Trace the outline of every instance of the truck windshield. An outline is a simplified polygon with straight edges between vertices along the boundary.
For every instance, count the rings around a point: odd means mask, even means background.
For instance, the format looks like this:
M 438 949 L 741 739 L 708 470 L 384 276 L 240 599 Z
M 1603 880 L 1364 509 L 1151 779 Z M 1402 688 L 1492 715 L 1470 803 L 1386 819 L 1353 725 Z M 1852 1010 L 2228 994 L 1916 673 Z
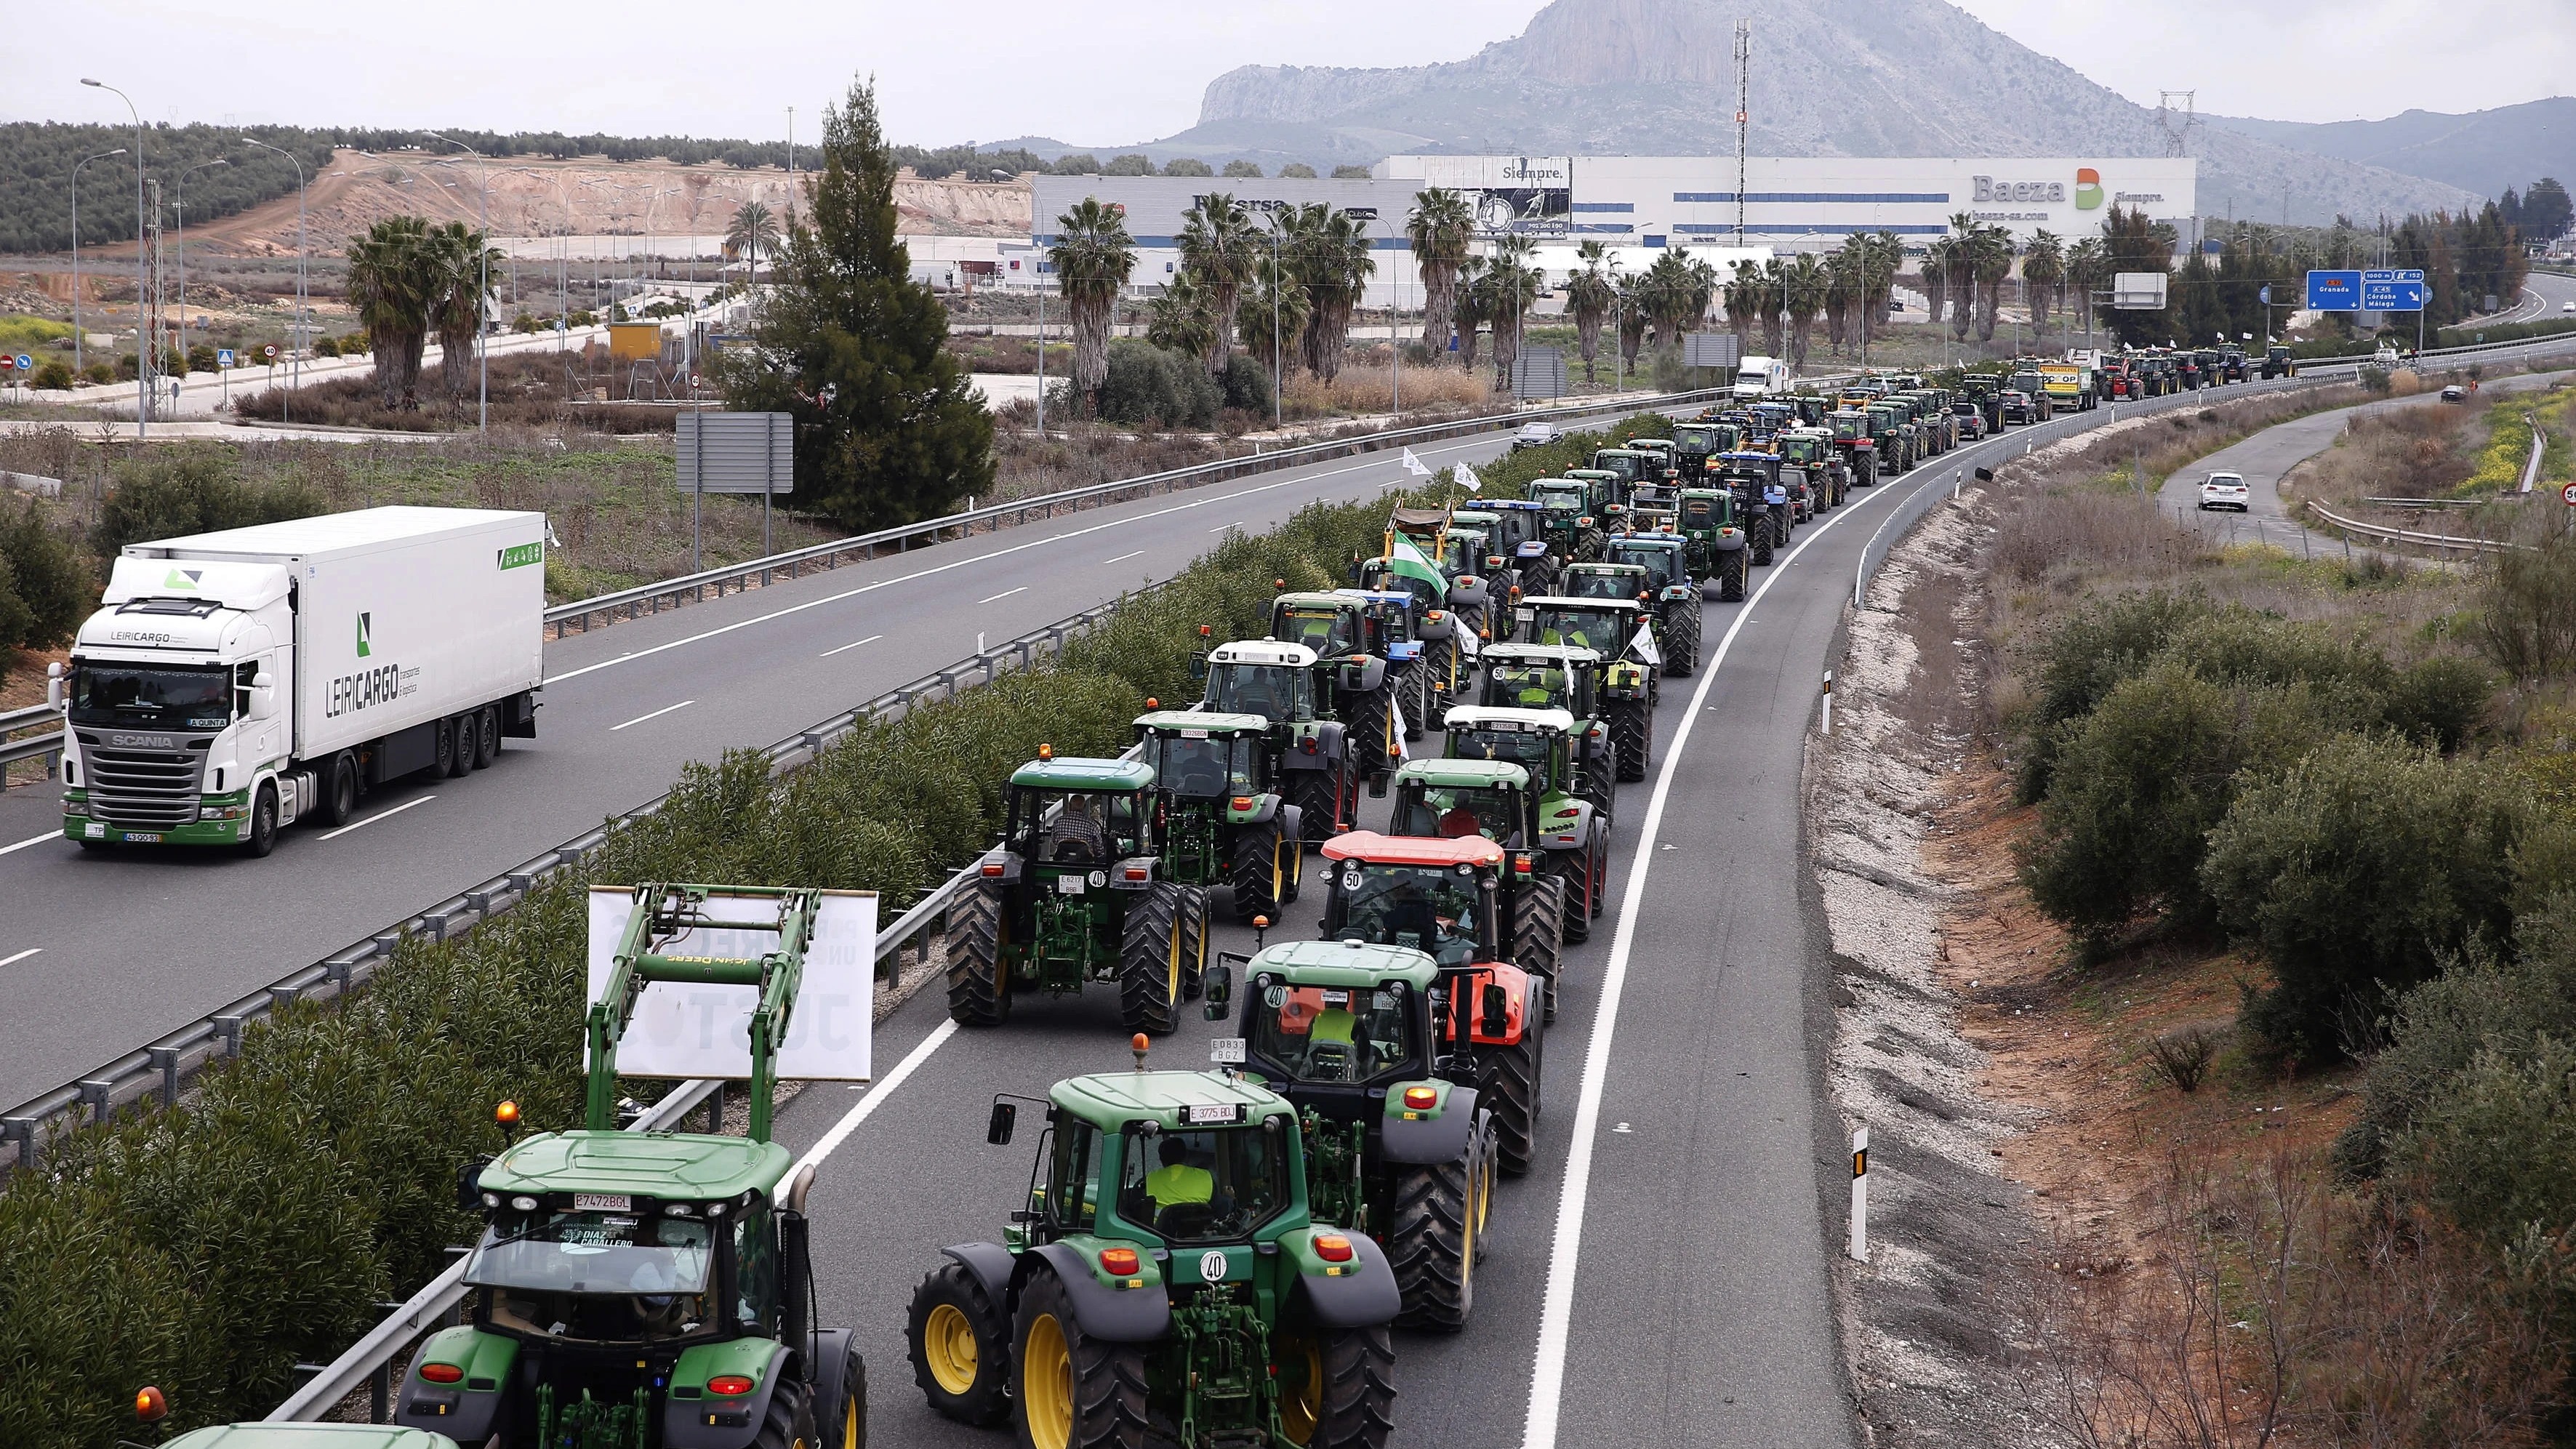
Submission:
M 71 683 L 70 716 L 73 723 L 133 727 L 220 729 L 231 721 L 231 679 L 226 669 L 143 668 L 82 663 L 75 666 Z
M 695 1220 L 585 1211 L 548 1213 L 495 1222 L 468 1262 L 466 1281 L 486 1289 L 496 1323 L 549 1337 L 607 1341 L 686 1335 L 712 1322 L 708 1290 L 713 1253 L 709 1225 Z
M 1360 1084 L 1402 1071 L 1411 1065 L 1409 1024 L 1414 995 L 1396 981 L 1376 990 L 1272 984 L 1250 1014 L 1250 1051 L 1265 1064 L 1281 1068 L 1292 1080 L 1311 1083 Z
M 1307 671 L 1293 666 L 1233 663 L 1212 666 L 1205 703 L 1210 711 L 1257 715 L 1276 723 L 1308 719 Z
M 1277 1212 L 1287 1199 L 1287 1172 L 1280 1139 L 1254 1126 L 1212 1130 L 1164 1131 L 1150 1136 L 1130 1130 L 1123 1145 L 1119 1215 L 1175 1244 L 1240 1240 Z
M 1251 736 L 1241 735 L 1210 737 L 1206 731 L 1183 730 L 1176 733 L 1155 732 L 1146 739 L 1144 759 L 1155 771 L 1159 785 L 1177 795 L 1195 798 L 1215 797 L 1251 790 Z
M 1442 866 L 1344 863 L 1338 896 L 1342 909 L 1337 938 L 1404 947 L 1425 952 L 1445 966 L 1465 965 L 1476 959 L 1478 888 L 1475 877 Z
M 1518 830 L 1518 792 L 1501 788 L 1436 786 L 1409 781 L 1400 788 L 1391 833 L 1403 836 L 1458 838 L 1481 834 L 1499 844 L 1512 845 Z

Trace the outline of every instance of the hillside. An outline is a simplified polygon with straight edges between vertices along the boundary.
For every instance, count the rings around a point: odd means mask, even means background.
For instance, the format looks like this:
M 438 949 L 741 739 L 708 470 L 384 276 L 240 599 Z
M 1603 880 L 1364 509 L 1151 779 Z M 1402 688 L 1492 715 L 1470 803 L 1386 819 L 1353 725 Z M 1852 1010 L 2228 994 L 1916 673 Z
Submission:
M 1519 35 L 1457 62 L 1395 70 L 1240 66 L 1207 86 L 1198 125 L 1144 149 L 1150 154 L 1294 154 L 1318 164 L 1375 160 L 1392 151 L 1679 154 L 1732 152 L 1735 100 L 1730 38 L 1735 19 L 1750 15 L 1755 33 L 1750 146 L 1761 155 L 2162 155 L 2168 149 L 2155 114 L 1993 30 L 1943 0 L 1873 0 L 1863 13 L 1844 0 L 1555 0 Z M 2285 203 L 2293 221 L 2461 207 L 2479 198 L 2463 188 L 2346 159 L 2324 159 L 2239 131 L 2204 125 L 2193 131 L 2203 213 L 2278 216 Z
M 2576 180 L 2576 98 L 2557 97 L 2461 115 L 2411 110 L 2387 119 L 2320 123 L 2286 122 L 2237 117 L 2205 117 L 2208 123 L 2270 143 L 2437 180 L 2489 196 L 2499 196 L 2506 187 L 2522 188 L 2543 175 Z

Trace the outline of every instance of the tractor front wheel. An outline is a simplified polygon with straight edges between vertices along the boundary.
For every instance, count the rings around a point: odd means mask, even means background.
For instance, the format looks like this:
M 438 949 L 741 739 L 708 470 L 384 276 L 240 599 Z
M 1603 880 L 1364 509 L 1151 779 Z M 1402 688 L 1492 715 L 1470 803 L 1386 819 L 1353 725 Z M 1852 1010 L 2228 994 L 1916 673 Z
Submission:
M 1383 1449 L 1393 1436 L 1392 1408 L 1396 1393 L 1392 1378 L 1394 1356 L 1389 1329 L 1383 1325 L 1335 1329 L 1311 1325 L 1274 1336 L 1274 1377 L 1278 1387 L 1280 1429 L 1289 1442 L 1311 1449 Z
M 1240 923 L 1249 925 L 1257 915 L 1267 915 L 1276 924 L 1280 919 L 1279 907 L 1286 901 L 1290 876 L 1297 862 L 1299 846 L 1285 837 L 1276 814 L 1269 823 L 1244 828 L 1237 834 L 1229 875 L 1233 910 Z
M 1557 979 L 1560 969 L 1564 915 L 1564 882 L 1553 875 L 1535 874 L 1514 895 L 1513 964 L 1525 970 L 1545 975 L 1546 1016 L 1552 1023 L 1558 1008 Z
M 1403 1304 L 1395 1321 L 1398 1326 L 1452 1333 L 1463 1330 L 1472 1312 L 1476 1246 L 1477 1179 L 1481 1165 L 1463 1157 L 1436 1164 L 1406 1164 L 1395 1169 L 1394 1198 L 1387 1249 Z
M 1006 925 L 1001 883 L 986 881 L 965 892 L 952 912 L 947 932 L 947 985 L 950 1017 L 961 1026 L 996 1027 L 1008 1018 L 1011 1002 L 1010 985 L 1004 953 Z
M 1178 1003 L 1183 1000 L 1189 953 L 1187 921 L 1205 906 L 1192 889 L 1169 882 L 1157 882 L 1140 894 L 1127 909 L 1120 951 L 1120 987 L 1123 1030 L 1161 1036 L 1176 1029 Z
M 1520 1039 L 1511 1045 L 1480 1048 L 1488 1065 L 1479 1092 L 1480 1101 L 1492 1101 L 1497 1132 L 1498 1164 L 1502 1174 L 1518 1177 L 1528 1173 L 1536 1153 L 1536 1121 L 1541 1109 L 1541 1073 L 1543 1062 L 1543 1011 L 1525 1011 Z
M 1650 757 L 1652 721 L 1648 703 L 1644 699 L 1611 701 L 1607 709 L 1612 740 L 1617 752 L 1617 778 L 1624 783 L 1645 780 Z
M 1148 1431 L 1145 1346 L 1101 1341 L 1082 1331 L 1068 1293 L 1051 1268 L 1039 1268 L 1031 1277 L 1015 1314 L 1012 1355 L 1020 1449 L 1145 1449 Z
M 919 1284 L 909 1307 L 907 1329 L 908 1353 L 916 1379 L 935 1411 L 957 1422 L 978 1426 L 998 1424 L 1009 1415 L 1011 1324 L 1004 1306 L 994 1301 L 973 1274 L 954 1261 L 945 1261 Z

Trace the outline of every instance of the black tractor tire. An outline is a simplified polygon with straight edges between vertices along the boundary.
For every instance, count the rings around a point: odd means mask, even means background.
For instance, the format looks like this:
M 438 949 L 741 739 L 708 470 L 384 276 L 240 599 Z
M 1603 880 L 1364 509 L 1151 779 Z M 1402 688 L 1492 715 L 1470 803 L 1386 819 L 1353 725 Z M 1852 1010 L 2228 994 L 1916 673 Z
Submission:
M 1407 678 L 1403 690 L 1402 709 L 1404 721 L 1402 735 L 1405 740 L 1418 740 L 1424 736 L 1432 706 L 1431 674 L 1433 665 L 1432 652 L 1434 645 L 1426 644 L 1423 651 L 1407 669 Z
M 1567 945 L 1578 944 L 1588 940 L 1590 928 L 1589 893 L 1592 851 L 1588 848 L 1577 852 L 1554 851 L 1547 856 L 1553 877 L 1559 882 L 1561 908 L 1560 941 Z
M 1511 964 L 1546 978 L 1546 1015 L 1552 1023 L 1558 1008 L 1557 980 L 1561 967 L 1564 920 L 1564 882 L 1553 876 L 1536 872 L 1515 894 Z
M 1280 1392 L 1280 1424 L 1290 1441 L 1312 1449 L 1384 1449 L 1393 1436 L 1394 1356 L 1389 1329 L 1383 1325 L 1335 1329 L 1311 1325 L 1273 1336 L 1275 1366 Z M 1300 1391 L 1307 1367 L 1319 1371 L 1319 1392 L 1310 1399 Z
M 1140 893 L 1127 908 L 1119 956 L 1122 1030 L 1154 1036 L 1167 1035 L 1176 1029 L 1186 973 L 1187 933 L 1185 924 L 1194 905 L 1191 888 L 1159 881 Z
M 1747 550 L 1750 564 L 1754 566 L 1767 566 L 1772 563 L 1775 544 L 1774 518 L 1767 505 L 1762 512 L 1748 520 L 1749 545 Z
M 1667 605 L 1666 628 L 1659 642 L 1663 658 L 1661 674 L 1672 677 L 1687 677 L 1697 671 L 1701 646 L 1702 624 L 1698 598 L 1695 591 L 1693 597 Z
M 1498 1167 L 1504 1176 L 1526 1176 L 1535 1159 L 1537 1123 L 1541 1108 L 1544 1024 L 1544 1012 L 1525 1012 L 1522 1040 L 1509 1046 L 1480 1046 L 1478 1050 L 1485 1067 L 1478 1100 L 1492 1105 L 1497 1133 Z
M 1607 877 L 1610 852 L 1609 836 L 1606 828 L 1596 826 L 1589 851 L 1591 888 L 1587 900 L 1588 916 L 1596 920 L 1605 914 L 1608 885 Z
M 934 1410 L 949 1419 L 976 1427 L 1000 1424 L 1010 1413 L 1012 1325 L 1005 1305 L 992 1299 L 976 1276 L 952 1260 L 943 1260 L 941 1266 L 925 1276 L 912 1297 L 907 1316 L 907 1352 L 916 1380 Z
M 1149 1429 L 1145 1344 L 1103 1342 L 1082 1331 L 1068 1293 L 1051 1268 L 1041 1267 L 1032 1274 L 1014 1316 L 1012 1344 L 1014 1418 L 1020 1449 L 1134 1449 L 1145 1449 Z M 1053 1365 L 1039 1364 L 1039 1373 L 1061 1373 L 1069 1385 L 1063 1406 L 1069 1417 L 1069 1431 L 1059 1440 L 1052 1431 L 1043 1442 L 1031 1431 L 1031 1412 L 1046 1412 L 1050 1390 L 1041 1390 L 1034 1405 L 1029 1383 L 1031 1335 L 1051 1324 L 1060 1337 L 1062 1358 Z
M 1722 552 L 1719 557 L 1718 570 L 1719 602 L 1740 603 L 1746 597 L 1747 549 L 1738 548 Z
M 837 1423 L 818 1421 L 819 1441 L 823 1449 L 866 1449 L 868 1388 L 865 1362 L 854 1345 L 847 1352 L 843 1373 Z
M 1363 780 L 1393 768 L 1395 742 L 1391 716 L 1397 685 L 1392 681 L 1378 689 L 1352 698 L 1345 719 L 1345 737 L 1350 759 L 1356 766 L 1354 773 Z
M 1286 902 L 1289 873 L 1294 869 L 1299 851 L 1296 843 L 1285 840 L 1278 815 L 1268 823 L 1245 827 L 1237 833 L 1228 878 L 1233 912 L 1239 923 L 1249 926 L 1256 915 L 1266 915 L 1275 923 L 1280 920 L 1280 907 Z
M 1003 956 L 1006 926 L 1001 883 L 987 880 L 966 891 L 951 911 L 946 935 L 948 1011 L 953 1021 L 965 1027 L 992 1027 L 1001 1025 L 1010 1016 L 1011 986 Z
M 809 1383 L 793 1378 L 784 1378 L 773 1390 L 760 1427 L 752 1442 L 752 1449 L 797 1449 L 801 1446 L 814 1446 L 817 1441 Z
M 1186 888 L 1189 904 L 1182 918 L 1184 928 L 1182 990 L 1183 1000 L 1196 1001 L 1202 997 L 1204 990 L 1204 975 L 1208 959 L 1213 907 L 1213 892 L 1205 888 Z
M 1286 838 L 1283 864 L 1287 874 L 1283 884 L 1280 902 L 1283 906 L 1295 903 L 1301 893 L 1304 844 L 1303 835 L 1305 828 L 1302 814 L 1300 810 L 1297 835 Z M 1273 924 L 1280 924 L 1280 917 L 1274 913 Z M 1283 804 L 1281 819 L 1285 819 L 1286 808 Z
M 1617 751 L 1617 778 L 1623 782 L 1643 781 L 1651 762 L 1652 728 L 1651 710 L 1647 700 L 1610 700 L 1605 707 L 1612 739 Z
M 1337 784 L 1344 777 L 1341 770 L 1291 772 L 1288 776 L 1290 801 L 1301 810 L 1301 848 L 1320 845 L 1341 832 L 1337 811 Z
M 1463 1330 L 1472 1314 L 1476 1249 L 1476 1165 L 1463 1156 L 1445 1163 L 1395 1165 L 1391 1223 L 1385 1244 L 1403 1304 L 1394 1323 L 1400 1327 L 1450 1333 Z

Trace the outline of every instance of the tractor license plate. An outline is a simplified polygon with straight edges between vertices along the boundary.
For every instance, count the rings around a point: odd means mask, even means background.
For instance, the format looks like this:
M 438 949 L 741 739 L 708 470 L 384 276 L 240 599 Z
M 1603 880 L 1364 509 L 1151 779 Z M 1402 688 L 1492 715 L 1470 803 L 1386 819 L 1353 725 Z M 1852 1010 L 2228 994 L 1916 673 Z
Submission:
M 1240 1104 L 1230 1103 L 1214 1104 L 1190 1104 L 1185 1107 L 1185 1120 L 1191 1126 L 1212 1125 L 1229 1125 L 1240 1121 L 1242 1110 Z
M 574 1206 L 576 1211 L 629 1212 L 633 1210 L 631 1196 L 626 1194 L 576 1193 L 574 1197 Z
M 1085 891 L 1085 881 L 1079 874 L 1067 874 L 1057 877 L 1057 887 L 1061 895 L 1082 895 Z
M 1241 1065 L 1247 1061 L 1245 1037 L 1217 1038 L 1211 1040 L 1211 1062 L 1218 1064 Z

